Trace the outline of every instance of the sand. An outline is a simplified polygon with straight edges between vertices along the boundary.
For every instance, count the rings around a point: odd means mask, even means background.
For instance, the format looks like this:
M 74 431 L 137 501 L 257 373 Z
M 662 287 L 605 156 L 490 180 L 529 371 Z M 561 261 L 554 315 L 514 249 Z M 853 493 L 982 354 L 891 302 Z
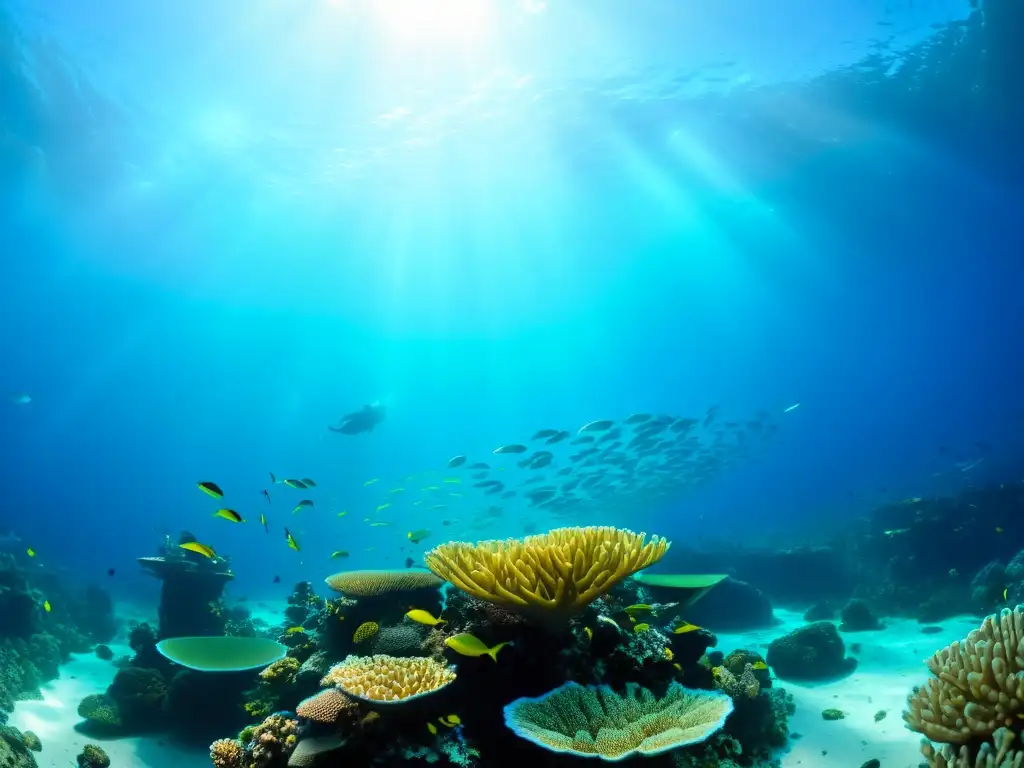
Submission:
M 791 721 L 791 731 L 798 736 L 781 758 L 783 768 L 858 768 L 873 757 L 881 761 L 881 768 L 918 768 L 921 762 L 919 749 L 920 737 L 905 729 L 901 716 L 909 690 L 928 676 L 923 660 L 937 649 L 959 639 L 981 623 L 977 618 L 958 618 L 940 622 L 943 632 L 924 636 L 918 623 L 903 619 L 889 620 L 884 630 L 843 634 L 849 653 L 860 660 L 855 674 L 832 683 L 804 684 L 776 681 L 793 695 L 798 709 Z M 210 768 L 207 751 L 181 747 L 165 736 L 99 740 L 75 732 L 77 705 L 86 695 L 103 691 L 112 680 L 116 667 L 89 654 L 75 657 L 61 669 L 61 678 L 45 686 L 42 700 L 18 702 L 9 723 L 21 729 L 34 731 L 42 739 L 43 751 L 36 756 L 41 768 L 73 766 L 83 745 L 91 741 L 100 744 L 112 758 L 112 768 Z M 776 610 L 781 623 L 774 628 L 752 632 L 719 634 L 718 648 L 727 652 L 740 647 L 764 651 L 771 640 L 805 623 L 798 612 Z M 844 720 L 824 721 L 820 712 L 833 707 L 845 712 Z M 116 657 L 129 652 L 127 646 L 112 646 Z M 885 710 L 886 716 L 876 723 L 875 714 Z M 853 643 L 860 643 L 859 653 L 849 650 Z

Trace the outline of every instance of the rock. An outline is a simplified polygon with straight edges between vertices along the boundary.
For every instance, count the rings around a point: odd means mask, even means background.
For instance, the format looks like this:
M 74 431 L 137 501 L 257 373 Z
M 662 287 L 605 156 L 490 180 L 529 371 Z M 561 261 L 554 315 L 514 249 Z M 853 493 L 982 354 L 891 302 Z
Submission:
M 113 660 L 114 656 L 113 652 L 108 645 L 101 644 L 96 646 L 95 651 L 96 657 L 107 662 Z
M 921 628 L 920 631 L 923 634 L 937 634 L 942 632 L 943 628 L 940 626 L 926 626 Z
M 774 626 L 777 622 L 769 598 L 760 590 L 748 583 L 729 577 L 710 590 L 708 594 L 687 610 L 687 620 L 715 631 L 737 631 Z
M 829 622 L 817 622 L 797 629 L 771 642 L 768 649 L 766 661 L 779 678 L 803 681 L 816 681 L 834 679 L 851 673 L 856 667 L 856 660 L 846 657 L 844 644 L 835 625 Z
M 810 607 L 803 616 L 803 619 L 808 622 L 813 622 L 833 619 L 835 616 L 835 609 L 829 601 L 819 601 Z
M 862 764 L 861 768 L 880 768 L 881 764 L 878 759 L 872 759 L 867 761 Z
M 824 720 L 833 721 L 840 720 L 845 718 L 845 713 L 838 709 L 830 708 L 822 711 L 822 716 Z
M 83 748 L 82 752 L 77 756 L 77 763 L 80 768 L 109 768 L 110 764 L 110 759 L 103 749 L 97 745 L 93 744 L 86 744 Z
M 874 614 L 865 602 L 859 599 L 851 599 L 844 607 L 841 612 L 841 622 L 839 629 L 845 632 L 872 631 L 882 629 L 884 626 Z
M 1007 586 L 1006 568 L 1000 561 L 991 561 L 980 569 L 972 579 L 970 586 L 971 594 L 971 604 L 980 611 L 988 611 L 1001 596 L 1002 590 Z

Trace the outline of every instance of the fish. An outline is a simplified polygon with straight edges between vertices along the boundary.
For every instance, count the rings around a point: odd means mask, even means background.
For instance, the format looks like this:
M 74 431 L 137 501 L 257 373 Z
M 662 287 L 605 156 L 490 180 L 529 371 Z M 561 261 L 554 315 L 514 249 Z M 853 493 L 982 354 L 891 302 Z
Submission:
M 651 605 L 645 604 L 634 604 L 626 607 L 624 610 L 629 614 L 648 612 L 650 612 L 653 610 Z
M 593 630 L 589 627 L 584 627 L 583 629 L 584 633 L 589 641 L 592 641 L 593 635 Z
M 544 444 L 552 445 L 556 444 L 570 437 L 570 433 L 567 431 L 560 431 L 555 435 L 546 440 Z
M 224 494 L 223 490 L 215 483 L 210 481 L 197 482 L 197 485 L 201 491 L 214 498 L 219 499 L 223 498 Z
M 301 626 L 292 626 L 285 631 L 285 634 L 288 635 L 304 633 L 306 632 L 305 628 Z
M 268 503 L 268 504 L 272 504 L 271 499 L 269 493 L 267 489 L 263 489 L 262 494 L 266 499 Z
M 425 610 L 419 609 L 412 609 L 405 614 L 406 617 L 417 623 L 428 626 L 438 626 L 436 625 L 447 623 L 443 618 L 435 618 L 432 614 Z
M 633 413 L 623 422 L 627 425 L 636 425 L 648 421 L 654 417 L 650 414 L 644 413 Z
M 444 478 L 443 481 L 446 484 L 461 484 L 462 482 L 460 478 Z
M 349 552 L 345 550 L 335 550 L 330 556 L 331 559 L 345 558 L 349 557 Z
M 276 484 L 279 482 L 276 478 L 275 474 L 272 472 L 268 472 L 269 475 L 271 480 L 271 484 Z
M 493 450 L 493 454 L 497 455 L 518 454 L 526 452 L 528 450 L 527 446 L 520 444 L 506 444 Z
M 347 510 L 343 510 L 343 511 L 337 513 L 337 517 L 342 517 L 348 514 L 348 512 Z
M 468 467 L 469 470 L 486 470 L 491 468 L 487 463 L 481 462 L 476 462 Z
M 788 413 L 793 411 L 799 408 L 802 403 L 798 402 L 794 404 L 787 407 L 783 410 L 783 413 Z
M 273 579 L 272 578 L 272 583 L 276 584 L 281 583 L 281 578 L 279 575 L 275 575 Z
M 208 558 L 212 559 L 216 557 L 215 551 L 210 547 L 195 541 L 190 541 L 179 544 L 180 548 L 196 553 Z
M 393 494 L 405 492 L 406 489 L 403 487 L 399 487 L 389 490 L 389 494 Z
M 453 728 L 461 724 L 461 718 L 455 714 L 450 714 L 446 716 L 439 717 L 438 720 L 441 724 L 451 728 Z
M 404 562 L 405 567 L 407 568 L 411 568 L 415 565 L 415 561 L 410 557 L 407 557 Z
M 416 529 L 418 530 L 408 531 L 407 537 L 412 543 L 417 544 L 426 538 L 430 535 L 430 531 L 426 529 Z
M 45 612 L 49 613 L 52 609 L 50 602 L 48 600 L 44 600 L 43 604 L 43 608 Z
M 30 395 L 23 393 L 16 393 L 9 396 L 9 399 L 12 404 L 19 405 L 27 405 L 31 403 L 32 399 Z
M 115 576 L 116 572 L 116 568 L 112 568 L 108 569 L 107 574 L 110 578 L 111 577 Z
M 464 465 L 468 458 L 464 455 L 457 455 L 448 460 L 446 467 L 451 469 Z
M 266 533 L 269 533 L 269 528 L 267 519 L 265 514 L 261 512 L 260 521 L 264 528 Z
M 295 489 L 306 489 L 307 487 L 305 483 L 300 480 L 294 479 L 287 479 L 283 481 L 285 485 Z
M 370 527 L 383 527 L 390 526 L 390 523 L 381 521 L 382 522 L 374 522 L 370 523 Z
M 373 478 L 364 482 L 364 487 L 372 485 L 378 482 L 379 482 L 379 478 Z
M 302 478 L 301 482 L 305 484 L 307 488 L 311 488 L 316 487 L 317 484 L 312 480 L 308 478 Z
M 621 629 L 618 623 L 609 617 L 603 615 L 599 615 L 595 618 L 601 622 L 612 626 L 617 629 Z
M 577 434 L 595 431 L 604 431 L 610 428 L 614 425 L 614 421 L 607 419 L 598 420 L 592 421 L 579 428 Z
M 1004 532 L 1004 528 L 998 526 L 994 529 L 996 533 L 1001 534 Z
M 650 630 L 650 625 L 646 623 L 638 623 L 633 628 L 635 633 L 639 633 L 646 632 Z
M 531 438 L 531 440 L 536 440 L 540 439 L 549 438 L 559 434 L 559 430 L 553 429 L 539 429 Z
M 36 556 L 36 552 L 33 548 L 29 547 L 26 549 L 26 553 L 28 557 L 33 558 Z
M 222 518 L 231 522 L 240 523 L 244 522 L 244 521 L 240 514 L 234 510 L 226 508 L 223 508 L 216 511 L 213 516 Z
M 300 500 L 294 509 L 293 508 L 292 514 L 296 514 L 300 510 L 305 507 L 310 507 L 314 506 L 313 501 L 306 499 L 304 500 Z
M 1004 588 L 1003 592 L 1002 593 L 1002 597 L 1003 601 L 1007 601 L 1008 588 Z
M 300 547 L 297 541 L 287 528 L 285 528 L 286 540 L 288 546 L 295 551 L 300 551 Z
M 763 661 L 757 661 L 752 664 L 752 669 L 757 670 L 764 670 L 768 669 L 768 665 Z
M 438 730 L 436 726 L 431 722 L 427 722 L 426 726 L 430 734 L 435 736 L 438 734 Z
M 691 623 L 684 621 L 673 630 L 673 634 L 684 634 L 701 630 L 701 627 Z
M 487 647 L 479 638 L 469 633 L 460 633 L 449 637 L 445 641 L 445 645 L 460 654 L 469 657 L 479 657 L 485 655 L 490 656 L 496 664 L 498 652 L 507 645 L 513 645 L 511 641 L 499 643 L 492 647 Z
M 377 506 L 376 511 L 379 512 L 390 507 L 392 503 L 388 502 Z

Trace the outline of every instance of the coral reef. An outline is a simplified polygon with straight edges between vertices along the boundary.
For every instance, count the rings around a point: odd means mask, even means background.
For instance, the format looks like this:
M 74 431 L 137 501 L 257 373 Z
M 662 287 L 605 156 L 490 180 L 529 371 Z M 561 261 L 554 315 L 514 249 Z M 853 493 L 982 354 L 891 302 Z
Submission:
M 330 669 L 324 681 L 336 686 L 350 696 L 364 702 L 379 704 L 389 704 L 407 701 L 435 693 L 456 680 L 455 668 L 429 657 L 401 658 L 382 655 L 365 657 L 350 656 L 346 660 Z
M 86 744 L 83 748 L 82 752 L 76 758 L 77 764 L 79 768 L 109 768 L 111 763 L 108 755 L 102 748 L 94 744 Z
M 22 732 L 10 726 L 0 726 L 0 768 L 36 768 L 37 764 L 32 752 L 41 749 L 38 738 L 30 732 Z
M 645 535 L 610 527 L 558 528 L 546 534 L 529 536 L 522 540 L 488 541 L 475 543 L 451 542 L 440 545 L 426 553 L 425 562 L 434 573 L 472 596 L 545 621 L 559 621 L 578 614 L 596 598 L 612 589 L 619 581 L 659 561 L 670 547 L 668 541 L 654 535 L 648 542 Z
M 771 642 L 768 649 L 767 662 L 780 678 L 794 680 L 828 680 L 848 674 L 856 667 L 856 660 L 845 656 L 845 646 L 834 624 L 827 622 L 817 622 L 797 629 Z
M 584 756 L 597 756 L 605 760 L 618 760 L 634 755 L 650 756 L 703 741 L 722 727 L 733 708 L 732 700 L 726 695 L 704 691 L 691 691 L 674 682 L 661 698 L 637 684 L 627 684 L 624 695 L 620 695 L 608 687 L 586 687 L 570 682 L 537 698 L 520 698 L 505 707 L 505 724 L 517 735 L 553 752 Z

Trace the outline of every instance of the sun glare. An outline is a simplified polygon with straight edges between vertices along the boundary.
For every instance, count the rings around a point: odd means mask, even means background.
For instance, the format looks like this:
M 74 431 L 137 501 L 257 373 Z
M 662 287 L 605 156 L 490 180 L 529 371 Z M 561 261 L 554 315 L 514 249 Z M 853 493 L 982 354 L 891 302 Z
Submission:
M 338 8 L 357 8 L 369 10 L 370 16 L 385 35 L 400 43 L 440 42 L 457 44 L 478 42 L 486 36 L 489 30 L 492 0 L 328 0 L 328 5 Z

